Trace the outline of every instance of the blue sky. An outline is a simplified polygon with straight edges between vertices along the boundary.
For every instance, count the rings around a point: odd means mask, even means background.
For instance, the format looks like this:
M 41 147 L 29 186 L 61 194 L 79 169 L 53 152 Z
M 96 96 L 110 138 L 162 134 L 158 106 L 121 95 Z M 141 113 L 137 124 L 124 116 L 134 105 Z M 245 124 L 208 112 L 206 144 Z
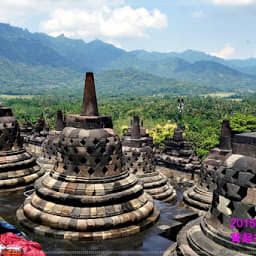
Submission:
M 224 58 L 243 58 L 256 57 L 256 35 L 255 31 L 256 19 L 256 0 L 141 0 L 43 0 L 0 0 L 0 21 L 28 29 L 33 32 L 43 32 L 55 36 L 63 33 L 66 37 L 81 38 L 87 42 L 97 38 L 128 50 L 142 49 L 163 52 L 176 51 L 180 52 L 189 49 L 203 51 Z

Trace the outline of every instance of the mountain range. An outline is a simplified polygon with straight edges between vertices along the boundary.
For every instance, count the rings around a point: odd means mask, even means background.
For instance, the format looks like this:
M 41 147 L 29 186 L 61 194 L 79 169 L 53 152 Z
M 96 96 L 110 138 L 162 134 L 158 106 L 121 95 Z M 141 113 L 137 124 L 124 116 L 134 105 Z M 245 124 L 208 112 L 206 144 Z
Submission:
M 70 92 L 81 92 L 83 85 L 84 73 L 88 71 L 96 72 L 95 76 L 99 93 L 110 96 L 116 96 L 128 94 L 151 95 L 170 93 L 179 94 L 189 94 L 222 91 L 256 91 L 256 59 L 236 60 L 226 60 L 198 51 L 188 50 L 181 53 L 169 52 L 170 53 L 148 52 L 143 50 L 127 51 L 98 40 L 87 43 L 82 40 L 68 38 L 63 35 L 54 37 L 41 33 L 31 33 L 26 29 L 11 26 L 0 22 L 0 93 L 15 94 L 40 94 L 51 93 L 56 89 L 62 93 L 64 88 Z

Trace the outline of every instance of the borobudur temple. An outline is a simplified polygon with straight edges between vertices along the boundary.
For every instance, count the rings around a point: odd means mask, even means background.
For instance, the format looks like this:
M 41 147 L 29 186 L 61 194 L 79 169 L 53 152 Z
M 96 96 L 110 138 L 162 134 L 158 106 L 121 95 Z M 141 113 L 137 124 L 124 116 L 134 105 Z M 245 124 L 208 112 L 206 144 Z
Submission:
M 93 73 L 86 73 L 85 89 L 81 115 L 68 115 L 66 119 L 66 126 L 60 135 L 58 150 L 60 154 L 54 169 L 49 173 L 45 175 L 35 183 L 35 192 L 28 198 L 17 212 L 17 217 L 21 224 L 33 231 L 42 235 L 73 240 L 98 240 L 125 237 L 140 232 L 157 221 L 160 213 L 151 196 L 145 192 L 135 176 L 122 168 L 122 150 L 119 136 L 112 130 L 112 119 L 108 116 L 99 116 L 94 82 Z
M 22 141 L 20 134 L 19 125 L 15 117 L 13 116 L 12 109 L 3 107 L 0 106 L 0 194 L 5 194 L 17 192 L 23 192 L 30 188 L 32 188 L 35 180 L 39 177 L 43 175 L 43 172 L 36 163 L 36 160 L 23 148 Z
M 135 174 L 142 183 L 145 191 L 151 195 L 155 199 L 160 200 L 171 203 L 176 201 L 176 192 L 173 188 L 169 183 L 167 177 L 158 171 L 157 171 L 155 167 L 154 154 L 152 147 L 149 146 L 147 137 L 141 137 L 140 121 L 138 116 L 134 116 L 131 129 L 131 136 L 125 136 L 122 141 L 122 148 L 124 157 L 125 167 L 128 170 L 133 174 Z

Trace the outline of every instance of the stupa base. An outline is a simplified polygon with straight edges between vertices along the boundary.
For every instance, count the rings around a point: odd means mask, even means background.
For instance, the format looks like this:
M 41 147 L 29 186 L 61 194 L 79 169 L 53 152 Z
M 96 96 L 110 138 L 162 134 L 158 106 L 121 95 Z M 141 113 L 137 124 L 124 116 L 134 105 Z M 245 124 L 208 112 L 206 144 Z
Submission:
M 25 186 L 19 187 L 8 189 L 0 189 L 0 195 L 18 194 L 22 194 L 27 191 L 34 188 L 34 183 L 30 183 L 32 184 L 29 184 Z
M 210 208 L 212 201 L 213 193 L 204 188 L 199 185 L 196 185 L 191 188 L 187 190 L 183 193 L 183 200 L 187 207 L 202 214 L 207 212 Z
M 115 239 L 129 236 L 141 232 L 150 227 L 158 221 L 160 214 L 160 210 L 155 204 L 152 214 L 141 222 L 136 223 L 138 224 L 133 224 L 127 227 L 113 229 L 101 231 L 91 232 L 64 231 L 62 230 L 52 228 L 44 225 L 40 225 L 33 222 L 24 215 L 23 207 L 19 208 L 16 214 L 19 221 L 22 225 L 30 231 L 37 234 L 44 236 L 51 237 L 59 239 L 83 241 L 105 240 L 110 239 Z
M 35 180 L 39 178 L 44 175 L 44 171 L 42 170 L 40 170 L 40 171 L 34 174 L 29 176 L 29 177 L 13 179 L 11 180 L 15 180 L 17 182 L 17 186 L 12 187 L 8 188 L 0 188 L 0 195 L 13 194 L 23 193 L 28 190 L 34 188 L 34 184 Z M 24 180 L 25 182 L 27 178 L 28 182 L 28 183 L 24 185 Z M 20 185 L 18 184 L 21 183 Z
M 39 158 L 37 161 L 37 163 L 40 167 L 43 171 L 44 169 L 45 174 L 46 172 L 50 172 L 54 167 L 56 163 L 56 161 L 51 161 L 47 162 L 46 160 L 43 160 Z
M 31 156 L 31 155 L 26 152 L 22 149 L 17 151 L 9 152 L 5 152 L 0 155 L 0 194 L 22 193 L 29 189 L 33 187 L 35 181 L 44 174 L 44 171 L 39 168 L 35 161 Z
M 166 176 L 161 173 L 157 171 L 153 171 L 155 172 L 137 175 L 137 178 L 142 182 L 144 190 L 150 195 L 151 195 L 153 199 L 161 201 L 168 203 L 175 203 L 177 200 L 176 192 L 174 188 L 169 184 L 168 179 Z

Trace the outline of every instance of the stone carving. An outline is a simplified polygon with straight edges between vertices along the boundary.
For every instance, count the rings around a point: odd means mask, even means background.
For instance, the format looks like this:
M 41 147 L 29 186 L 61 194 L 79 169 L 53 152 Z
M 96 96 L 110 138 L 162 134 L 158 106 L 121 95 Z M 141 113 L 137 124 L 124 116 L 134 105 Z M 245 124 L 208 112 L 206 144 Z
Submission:
M 82 115 L 69 115 L 66 119 L 66 128 L 60 133 L 58 148 L 60 155 L 54 168 L 35 183 L 35 193 L 25 201 L 23 206 L 17 212 L 17 217 L 21 224 L 37 233 L 48 236 L 73 240 L 100 240 L 128 236 L 140 232 L 155 222 L 159 216 L 159 211 L 150 195 L 144 192 L 143 188 L 138 182 L 136 177 L 124 169 L 122 165 L 122 150 L 119 136 L 112 130 L 112 117 L 104 116 L 98 116 L 97 105 L 93 73 L 87 73 L 86 76 Z
M 183 133 L 180 127 L 178 126 L 175 130 L 174 132 L 173 139 L 166 140 L 164 148 L 162 152 L 156 155 L 157 162 L 162 163 L 168 167 L 178 170 L 194 173 L 199 173 L 200 167 L 200 163 L 198 159 L 195 155 L 189 142 L 185 141 L 183 138 Z
M 56 130 L 52 131 L 49 132 L 49 134 L 42 144 L 41 154 L 37 160 L 37 162 L 42 170 L 46 171 L 44 172 L 51 171 L 54 167 L 56 163 L 58 154 L 57 147 L 59 140 L 59 136 L 64 128 L 65 124 L 62 112 L 63 111 L 59 110 L 57 111 L 56 126 Z
M 250 148 L 251 144 L 247 144 L 248 148 L 245 147 L 246 141 L 250 141 L 256 134 L 244 134 L 245 141 L 241 141 L 244 146 L 239 153 L 239 147 L 237 147 L 238 153 L 229 155 L 217 170 L 217 186 L 213 193 L 213 198 L 210 211 L 204 216 L 196 220 L 191 222 L 180 231 L 177 238 L 177 243 L 168 249 L 164 255 L 220 255 L 256 255 L 256 247 L 254 239 L 256 233 L 254 228 L 249 225 L 236 225 L 233 229 L 231 219 L 255 220 L 256 214 L 255 208 L 256 188 L 256 158 L 240 154 L 246 152 Z M 243 242 L 244 236 L 247 232 L 252 239 L 252 241 L 248 243 Z M 238 240 L 232 241 L 235 232 L 238 236 Z M 233 140 L 237 141 L 242 137 L 239 135 Z
M 20 136 L 20 132 L 18 123 L 16 119 L 13 115 L 12 110 L 9 108 L 0 107 L 0 194 L 6 193 L 19 192 L 23 192 L 28 189 L 32 187 L 35 180 L 42 175 L 43 175 L 43 171 L 39 170 L 39 166 L 37 166 L 34 158 L 32 158 L 30 154 L 26 152 L 22 145 L 22 140 Z
M 145 191 L 149 194 L 155 199 L 160 200 L 167 202 L 176 202 L 176 192 L 171 185 L 170 185 L 166 176 L 157 171 L 156 171 L 154 163 L 154 155 L 153 150 L 145 141 L 145 137 L 141 137 L 140 133 L 141 129 L 140 130 L 139 116 L 134 116 L 131 129 L 131 136 L 127 136 L 127 135 L 123 138 L 122 145 L 124 160 L 126 169 L 137 176 L 137 177 L 142 183 Z
M 229 156 L 230 156 L 232 152 L 231 143 L 231 130 L 229 120 L 223 120 L 222 126 L 219 146 L 211 150 L 209 156 L 204 160 L 201 168 L 200 177 L 200 184 L 198 184 L 184 192 L 183 199 L 184 203 L 194 210 L 198 211 L 201 214 L 205 214 L 205 212 L 209 210 L 212 200 L 212 194 L 216 186 L 216 172 L 217 170 L 225 160 Z

